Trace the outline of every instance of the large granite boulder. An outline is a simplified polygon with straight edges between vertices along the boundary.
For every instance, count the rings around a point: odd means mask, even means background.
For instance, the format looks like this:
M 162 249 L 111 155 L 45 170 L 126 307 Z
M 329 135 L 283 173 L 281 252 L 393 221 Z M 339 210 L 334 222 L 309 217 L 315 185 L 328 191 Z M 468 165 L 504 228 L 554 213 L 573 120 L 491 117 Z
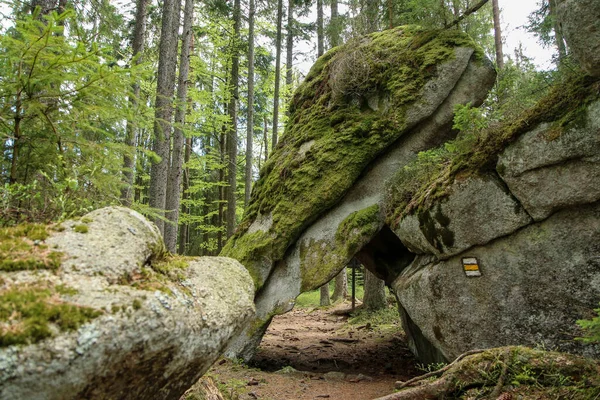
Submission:
M 569 46 L 569 50 L 580 63 L 587 73 L 594 76 L 600 76 L 600 3 L 595 0 L 556 0 L 556 14 L 566 40 Z
M 600 118 L 599 81 L 578 76 L 556 87 L 540 104 L 516 121 L 511 121 L 477 142 L 473 149 L 445 160 L 442 167 L 432 174 L 414 172 L 418 165 L 410 165 L 391 180 L 385 211 L 393 231 L 409 251 L 418 255 L 403 269 L 393 270 L 391 286 L 395 291 L 412 350 L 424 361 L 435 362 L 449 360 L 469 349 L 519 344 L 551 348 L 598 357 L 600 346 L 574 341 L 581 334 L 576 320 L 590 318 L 600 301 L 600 166 Z M 407 187 L 420 187 L 415 191 L 405 193 Z M 406 257 L 403 250 L 397 257 Z
M 240 227 L 221 254 L 238 259 L 249 269 L 259 290 L 256 297 L 257 317 L 227 351 L 228 356 L 250 359 L 273 315 L 292 309 L 297 294 L 320 286 L 337 274 L 358 251 L 370 242 L 383 226 L 384 216 L 380 207 L 386 187 L 386 178 L 411 161 L 417 153 L 443 143 L 455 134 L 451 128 L 455 104 L 481 104 L 494 81 L 495 72 L 478 47 L 465 35 L 456 31 L 429 32 L 413 25 L 373 34 L 332 50 L 319 59 L 295 94 L 291 104 L 290 121 L 277 148 L 261 172 L 261 177 L 254 187 L 251 201 Z
M 164 256 L 164 245 L 156 227 L 139 214 L 126 208 L 112 207 L 95 211 L 78 220 L 70 220 L 55 226 L 27 225 L 1 230 L 0 238 L 0 399 L 177 399 L 202 375 L 221 353 L 228 342 L 254 314 L 253 298 L 254 287 L 248 272 L 236 260 L 218 257 L 188 258 Z

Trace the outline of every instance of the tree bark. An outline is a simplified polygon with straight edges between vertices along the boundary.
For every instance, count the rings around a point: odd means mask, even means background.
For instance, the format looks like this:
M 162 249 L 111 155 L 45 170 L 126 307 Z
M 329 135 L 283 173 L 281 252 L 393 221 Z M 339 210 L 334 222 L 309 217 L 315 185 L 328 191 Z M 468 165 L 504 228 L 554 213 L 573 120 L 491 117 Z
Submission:
M 347 270 L 346 270 L 345 266 L 335 278 L 335 285 L 334 292 L 332 297 L 332 301 L 335 302 L 341 300 L 345 300 L 348 296 Z
M 150 176 L 150 200 L 149 205 L 153 208 L 158 210 L 159 215 L 164 216 L 164 211 L 166 204 L 166 192 L 169 166 L 171 122 L 173 111 L 172 105 L 174 92 L 177 58 L 177 34 L 179 26 L 180 0 L 164 0 L 160 42 L 159 43 L 159 59 L 155 108 L 154 137 L 152 149 L 161 160 L 152 164 Z M 154 221 L 162 234 L 164 234 L 164 220 L 155 217 Z
M 281 73 L 281 53 L 282 31 L 283 7 L 283 0 L 278 0 L 277 23 L 276 44 L 276 56 L 275 77 L 274 100 L 273 122 L 272 143 L 272 151 L 275 149 L 278 138 L 278 127 L 280 87 Z
M 567 55 L 564 37 L 562 33 L 562 29 L 556 17 L 556 0 L 549 0 L 549 11 L 553 18 L 554 22 L 553 27 L 556 45 L 558 50 L 559 56 L 559 64 Z
M 317 57 L 323 56 L 324 52 L 324 38 L 323 15 L 323 0 L 317 0 Z
M 264 128 L 263 135 L 265 155 L 265 163 L 268 158 L 268 124 L 267 117 L 265 114 L 264 119 Z
M 293 14 L 294 0 L 288 0 L 287 30 L 286 57 L 286 90 L 287 96 L 291 95 L 293 76 L 292 65 L 293 67 L 293 50 L 294 28 L 293 23 L 294 25 Z M 289 108 L 287 108 L 287 112 L 289 115 Z M 286 98 L 286 102 L 290 99 L 288 98 L 290 97 Z
M 228 109 L 229 109 L 230 124 L 227 135 L 227 179 L 228 183 L 226 192 L 227 194 L 227 210 L 226 214 L 227 238 L 231 237 L 234 233 L 236 218 L 236 198 L 237 164 L 237 102 L 239 95 L 239 57 L 238 48 L 240 40 L 240 20 L 241 9 L 240 0 L 235 0 L 233 13 L 234 25 L 234 33 L 230 83 L 231 92 Z
M 190 66 L 190 56 L 192 44 L 192 29 L 194 5 L 194 0 L 186 0 L 185 3 L 181 52 L 180 54 L 179 73 L 175 117 L 175 125 L 173 135 L 173 143 L 166 198 L 166 215 L 169 223 L 165 224 L 165 230 L 164 237 L 167 250 L 172 253 L 176 253 L 178 224 L 179 220 L 180 202 L 180 191 L 185 139 L 183 128 L 185 121 L 187 101 L 188 85 L 188 78 Z
M 328 306 L 331 304 L 329 290 L 329 283 L 327 283 L 320 287 L 320 306 Z
M 186 167 L 183 172 L 182 202 L 183 202 L 182 212 L 189 215 L 189 206 L 185 204 L 189 196 L 188 191 L 190 184 L 190 170 L 188 166 L 187 166 L 190 160 L 191 154 L 192 145 L 193 145 L 191 137 L 187 137 L 186 142 L 184 160 Z M 185 254 L 189 236 L 189 223 L 185 223 L 187 224 L 182 225 L 179 237 L 179 245 L 178 254 L 182 255 Z
M 331 17 L 329 30 L 330 34 L 330 43 L 331 47 L 335 47 L 340 45 L 341 40 L 340 39 L 339 12 L 338 14 L 338 0 L 331 0 Z
M 255 0 L 250 0 L 249 5 L 249 11 L 248 22 L 249 26 L 248 39 L 248 103 L 247 126 L 246 157 L 245 184 L 244 208 L 248 206 L 250 199 L 252 184 L 252 167 L 254 124 L 254 24 L 255 4 Z
M 498 2 L 498 0 L 492 0 L 493 17 L 494 25 L 495 50 L 496 56 L 496 61 L 497 69 L 501 71 L 504 67 L 503 54 L 503 48 L 501 31 L 500 18 L 500 12 Z
M 136 129 L 132 120 L 127 120 L 126 131 L 125 144 L 128 148 L 124 155 L 123 166 L 123 182 L 124 186 L 121 191 L 121 201 L 124 206 L 131 206 L 133 193 L 132 188 L 134 175 L 135 157 Z M 144 50 L 147 15 L 147 8 L 150 0 L 137 0 L 133 42 L 132 43 L 132 56 L 135 60 L 135 64 L 140 64 L 142 60 L 141 54 Z M 134 114 L 137 109 L 140 92 L 140 84 L 136 81 L 132 87 L 132 94 L 129 99 L 130 104 Z
M 364 281 L 364 293 L 363 304 L 364 308 L 370 311 L 376 311 L 387 307 L 385 288 L 385 282 L 378 278 L 365 268 Z

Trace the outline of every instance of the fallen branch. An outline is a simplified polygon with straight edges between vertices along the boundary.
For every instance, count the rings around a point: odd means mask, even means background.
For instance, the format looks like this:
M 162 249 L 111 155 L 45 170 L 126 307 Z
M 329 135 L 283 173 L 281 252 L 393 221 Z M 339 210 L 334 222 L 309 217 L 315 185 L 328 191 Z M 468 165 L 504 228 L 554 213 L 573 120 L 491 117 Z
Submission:
M 509 364 L 510 360 L 510 349 L 506 349 L 501 374 L 495 387 L 489 397 L 490 400 L 496 400 L 500 395 L 504 386 L 507 377 Z
M 480 8 L 488 2 L 488 0 L 481 0 L 480 2 L 469 8 L 462 14 L 452 22 L 444 27 L 449 28 L 459 24 L 463 19 L 479 10 Z

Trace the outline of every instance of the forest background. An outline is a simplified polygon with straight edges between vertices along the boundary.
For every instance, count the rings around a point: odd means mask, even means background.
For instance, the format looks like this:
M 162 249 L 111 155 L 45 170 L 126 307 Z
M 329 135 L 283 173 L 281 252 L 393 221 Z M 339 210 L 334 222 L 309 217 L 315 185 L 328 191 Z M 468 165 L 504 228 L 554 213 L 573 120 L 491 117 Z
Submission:
M 431 29 L 460 29 L 472 35 L 494 62 L 499 72 L 497 84 L 482 108 L 458 107 L 455 128 L 473 135 L 531 106 L 570 67 L 568 51 L 553 13 L 555 0 L 541 0 L 526 26 L 553 55 L 553 63 L 541 71 L 519 48 L 512 54 L 504 54 L 498 0 L 346 0 L 205 0 L 138 0 L 134 2 L 99 0 L 1 0 L 2 19 L 0 42 L 0 132 L 2 156 L 0 160 L 0 227 L 25 222 L 48 222 L 78 216 L 102 206 L 120 204 L 131 207 L 156 221 L 170 251 L 188 255 L 217 255 L 239 221 L 251 196 L 251 187 L 285 127 L 287 102 L 303 77 L 302 60 L 313 60 L 331 48 L 370 32 L 406 24 L 418 24 Z M 316 42 L 316 46 L 298 45 Z

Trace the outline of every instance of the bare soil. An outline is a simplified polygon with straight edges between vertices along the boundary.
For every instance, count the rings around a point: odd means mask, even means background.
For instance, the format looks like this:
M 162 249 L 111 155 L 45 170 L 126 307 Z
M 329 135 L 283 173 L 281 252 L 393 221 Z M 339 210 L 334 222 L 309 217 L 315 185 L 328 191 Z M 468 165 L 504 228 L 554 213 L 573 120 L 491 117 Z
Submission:
M 419 374 L 415 360 L 405 344 L 405 337 L 399 324 L 377 326 L 348 324 L 349 303 L 342 303 L 330 308 L 298 309 L 274 318 L 260 346 L 259 351 L 249 367 L 222 360 L 214 365 L 207 374 L 216 382 L 225 398 L 234 399 L 295 400 L 316 399 L 368 400 L 383 396 L 393 392 L 395 382 L 399 380 L 405 381 Z

